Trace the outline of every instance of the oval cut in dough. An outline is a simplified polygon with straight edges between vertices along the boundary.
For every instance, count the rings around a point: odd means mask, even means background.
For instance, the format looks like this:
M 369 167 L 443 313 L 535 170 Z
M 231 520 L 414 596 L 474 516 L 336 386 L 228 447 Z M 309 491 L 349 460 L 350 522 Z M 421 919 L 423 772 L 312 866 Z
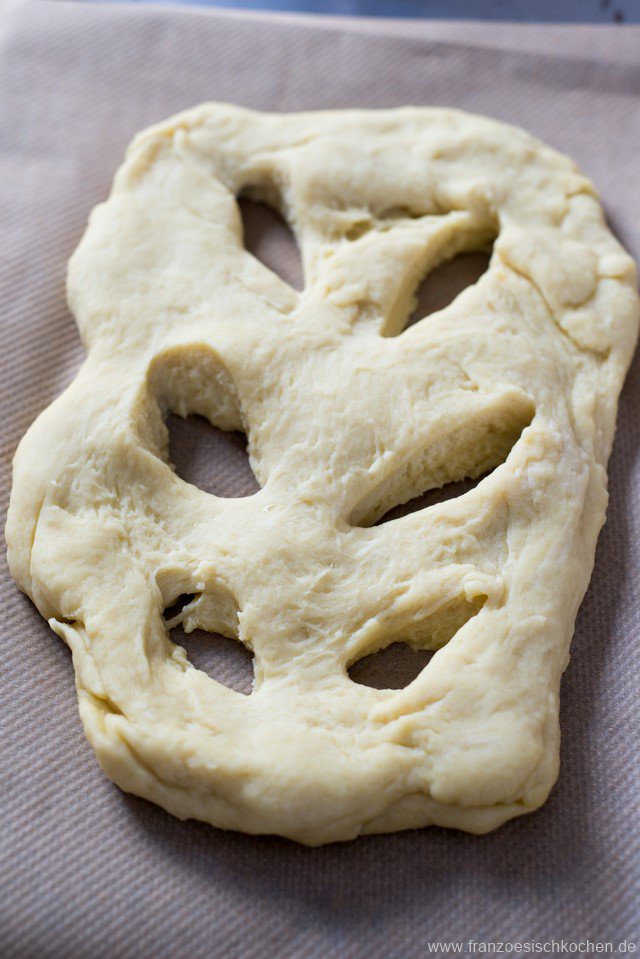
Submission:
M 310 845 L 434 823 L 481 833 L 542 804 L 558 774 L 558 690 L 578 607 L 587 586 L 607 501 L 605 469 L 613 438 L 617 398 L 636 340 L 639 310 L 633 263 L 608 230 L 594 188 L 573 163 L 516 128 L 450 110 L 421 108 L 272 115 L 207 103 L 142 133 L 133 142 L 107 201 L 97 206 L 68 268 L 68 299 L 87 349 L 87 359 L 70 388 L 33 424 L 17 451 L 7 535 L 11 573 L 72 651 L 83 727 L 106 774 L 124 789 L 152 800 L 176 815 L 253 833 L 278 833 Z M 220 428 L 246 431 L 258 493 L 230 500 L 211 495 L 180 479 L 168 462 L 166 416 L 198 413 Z M 301 249 L 305 289 L 297 292 L 244 249 L 238 196 L 264 200 L 288 219 Z M 193 667 L 168 630 L 177 623 L 230 636 L 253 652 L 255 677 L 252 695 L 235 692 Z M 419 282 L 441 262 L 494 244 L 488 271 L 444 308 L 406 328 Z M 353 663 L 397 641 L 434 653 L 424 669 L 405 689 L 373 689 L 349 678 Z M 431 488 L 486 474 L 480 483 L 461 495 L 396 518 L 387 512 Z

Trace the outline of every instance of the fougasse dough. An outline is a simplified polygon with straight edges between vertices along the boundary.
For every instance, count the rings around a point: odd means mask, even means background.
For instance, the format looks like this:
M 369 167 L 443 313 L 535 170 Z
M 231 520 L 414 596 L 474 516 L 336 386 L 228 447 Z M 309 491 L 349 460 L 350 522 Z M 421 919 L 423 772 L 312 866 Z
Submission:
M 154 801 L 174 814 L 252 833 L 276 833 L 310 845 L 435 823 L 481 834 L 541 805 L 558 775 L 558 692 L 578 607 L 587 586 L 607 499 L 605 469 L 612 445 L 617 399 L 638 331 L 638 301 L 633 263 L 607 228 L 594 187 L 572 162 L 517 128 L 444 108 L 263 114 L 223 104 L 204 104 L 147 130 L 135 138 L 107 201 L 97 206 L 69 266 L 68 297 L 88 355 L 74 382 L 35 422 L 17 450 L 7 536 L 12 575 L 72 650 L 82 722 L 103 770 L 123 789 Z M 202 414 L 218 428 L 245 430 L 260 492 L 237 500 L 216 497 L 178 478 L 168 461 L 166 414 Z M 196 594 L 180 616 L 186 626 L 234 636 L 255 654 L 255 690 L 244 697 L 195 668 L 171 638 L 163 612 L 180 594 Z M 238 195 L 262 199 L 287 217 L 301 250 L 306 284 L 299 293 L 244 249 Z M 405 329 L 418 283 L 441 261 L 495 241 L 488 271 L 444 308 Z M 405 689 L 379 690 L 351 681 L 347 668 L 362 657 L 398 640 L 437 652 Z M 428 489 L 489 473 L 465 495 L 374 526 L 386 511 Z

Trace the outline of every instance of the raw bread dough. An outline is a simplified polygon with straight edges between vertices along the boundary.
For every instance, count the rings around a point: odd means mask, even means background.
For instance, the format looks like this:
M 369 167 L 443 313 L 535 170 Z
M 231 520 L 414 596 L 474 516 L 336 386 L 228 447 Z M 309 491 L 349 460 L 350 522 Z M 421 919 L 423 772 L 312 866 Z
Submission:
M 72 650 L 83 726 L 105 772 L 124 789 L 157 802 L 175 815 L 254 833 L 277 833 L 310 844 L 435 823 L 481 833 L 542 804 L 558 773 L 558 690 L 578 607 L 587 585 L 607 500 L 605 467 L 613 439 L 616 402 L 637 334 L 638 305 L 633 262 L 607 230 L 593 186 L 571 162 L 516 128 L 446 109 L 412 109 L 271 115 L 208 103 L 142 133 L 134 140 L 108 200 L 96 208 L 69 267 L 68 296 L 89 355 L 73 384 L 31 427 L 16 453 L 7 535 L 12 575 Z M 165 414 L 203 413 L 218 428 L 246 430 L 260 493 L 241 499 L 220 499 L 182 481 L 168 465 Z M 196 670 L 170 639 L 162 611 L 186 592 L 197 596 L 181 615 L 185 625 L 233 635 L 255 652 L 255 691 L 244 697 Z M 305 289 L 299 294 L 244 250 L 236 196 L 243 192 L 278 206 L 294 229 L 304 259 Z M 403 331 L 419 280 L 439 262 L 495 239 L 490 269 L 446 308 Z M 399 640 L 438 650 L 418 678 L 402 691 L 373 689 L 350 681 L 346 668 L 364 655 Z M 476 488 L 454 500 L 372 527 L 389 508 L 427 489 L 495 468 Z

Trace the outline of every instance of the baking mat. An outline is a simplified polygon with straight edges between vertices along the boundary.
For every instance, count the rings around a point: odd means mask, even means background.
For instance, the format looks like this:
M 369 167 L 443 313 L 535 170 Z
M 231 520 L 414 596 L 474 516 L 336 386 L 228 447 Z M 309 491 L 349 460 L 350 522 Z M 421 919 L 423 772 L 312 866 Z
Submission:
M 225 833 L 195 822 L 181 823 L 147 802 L 123 795 L 99 771 L 79 723 L 69 654 L 2 569 L 2 843 L 0 851 L 0 955 L 9 959 L 225 959 L 261 957 L 397 959 L 443 954 L 438 942 L 483 942 L 638 941 L 638 679 L 634 668 L 640 623 L 640 365 L 636 359 L 624 391 L 610 473 L 611 500 L 592 583 L 580 613 L 562 693 L 562 768 L 559 782 L 544 808 L 481 839 L 434 828 L 311 850 L 280 839 Z M 600 187 L 612 226 L 637 259 L 640 255 L 640 27 L 542 27 L 432 23 L 352 23 L 205 11 L 34 0 L 5 8 L 0 21 L 0 304 L 3 338 L 0 360 L 0 440 L 3 507 L 8 497 L 10 460 L 19 438 L 38 412 L 68 383 L 83 354 L 64 300 L 64 265 L 80 236 L 90 208 L 105 196 L 126 144 L 139 128 L 205 99 L 218 99 L 268 109 L 426 104 L 454 105 L 520 124 L 575 158 Z M 214 456 L 217 482 L 245 482 L 242 449 Z M 185 458 L 196 456 L 193 433 L 182 436 Z M 268 255 L 285 257 L 276 240 Z

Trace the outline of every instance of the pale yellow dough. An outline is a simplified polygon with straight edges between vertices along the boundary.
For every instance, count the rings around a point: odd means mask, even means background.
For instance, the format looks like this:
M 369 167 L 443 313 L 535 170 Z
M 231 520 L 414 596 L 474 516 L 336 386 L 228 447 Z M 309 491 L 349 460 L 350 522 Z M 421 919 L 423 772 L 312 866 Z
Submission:
M 69 266 L 68 297 L 89 355 L 72 385 L 32 426 L 17 451 L 7 537 L 12 575 L 72 650 L 82 721 L 104 771 L 123 789 L 148 798 L 176 815 L 253 833 L 277 833 L 310 845 L 434 823 L 481 833 L 542 804 L 558 774 L 558 691 L 578 606 L 587 586 L 607 501 L 605 468 L 612 444 L 617 399 L 639 326 L 633 262 L 609 232 L 592 185 L 573 163 L 518 129 L 455 111 L 417 108 L 271 115 L 206 103 L 137 136 L 106 202 L 97 207 Z M 216 427 L 246 430 L 260 493 L 241 499 L 220 499 L 182 481 L 168 465 L 165 414 L 203 413 Z M 243 697 L 191 666 L 183 649 L 172 644 L 162 610 L 184 592 L 198 595 L 183 614 L 185 626 L 233 635 L 255 652 L 255 690 Z M 279 207 L 292 225 L 304 259 L 305 289 L 299 294 L 245 250 L 236 197 L 243 191 Z M 442 260 L 495 239 L 489 270 L 446 308 L 403 331 L 420 279 Z M 439 651 L 405 690 L 377 690 L 351 681 L 346 671 L 355 660 L 398 639 Z M 494 470 L 465 496 L 372 527 L 388 508 L 449 480 L 478 475 Z

